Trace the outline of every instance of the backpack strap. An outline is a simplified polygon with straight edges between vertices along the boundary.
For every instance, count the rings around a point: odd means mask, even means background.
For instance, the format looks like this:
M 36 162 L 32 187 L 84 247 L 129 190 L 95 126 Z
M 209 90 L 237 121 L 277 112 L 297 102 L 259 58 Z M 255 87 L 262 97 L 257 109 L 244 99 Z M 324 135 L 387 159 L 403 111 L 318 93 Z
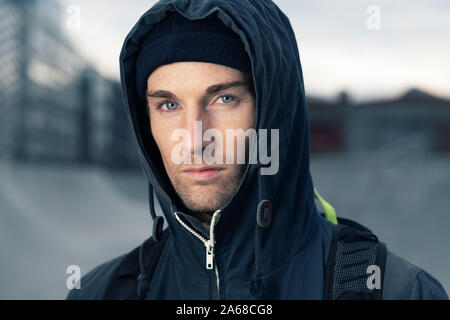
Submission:
M 140 300 L 144 299 L 158 262 L 160 256 L 169 233 L 167 229 L 162 232 L 160 241 L 155 241 L 152 236 L 146 240 L 142 245 L 132 250 L 122 261 L 119 265 L 106 290 L 104 297 L 105 300 Z M 145 273 L 140 274 L 141 266 Z
M 337 218 L 338 224 L 333 226 L 333 238 L 331 244 L 330 252 L 325 270 L 325 290 L 324 295 L 325 299 L 332 300 L 344 299 L 375 300 L 382 299 L 383 295 L 383 284 L 386 254 L 386 246 L 367 228 L 351 220 L 342 218 Z M 378 272 L 380 288 L 370 286 L 372 274 L 376 277 Z M 371 265 L 380 269 L 372 269 Z

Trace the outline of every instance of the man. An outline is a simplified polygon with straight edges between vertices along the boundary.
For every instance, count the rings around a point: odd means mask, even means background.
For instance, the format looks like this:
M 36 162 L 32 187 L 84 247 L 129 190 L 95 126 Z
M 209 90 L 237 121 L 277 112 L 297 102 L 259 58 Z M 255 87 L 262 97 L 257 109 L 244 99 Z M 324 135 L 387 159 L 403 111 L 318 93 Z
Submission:
M 132 252 L 100 265 L 81 279 L 81 290 L 71 290 L 68 299 L 100 299 L 118 297 L 137 297 L 143 299 L 316 299 L 333 298 L 448 299 L 440 283 L 425 271 L 382 249 L 375 237 L 361 227 L 342 228 L 347 223 L 340 219 L 338 225 L 328 209 L 326 218 L 317 212 L 315 201 L 315 193 L 309 169 L 309 133 L 302 73 L 296 40 L 288 19 L 271 0 L 175 0 L 158 2 L 144 15 L 126 38 L 120 58 L 122 87 L 129 116 L 138 142 L 140 159 L 149 183 L 150 211 L 155 222 L 154 237 Z M 346 251 L 348 257 L 339 256 L 343 243 L 338 241 L 336 229 L 358 235 L 356 243 L 373 245 L 376 255 L 367 253 L 367 257 L 373 257 L 374 266 L 382 269 L 382 283 L 356 293 L 334 280 L 343 275 L 335 271 L 341 261 L 351 267 L 355 252 L 362 252 L 362 247 Z M 155 200 L 160 204 L 164 218 L 155 216 Z M 239 144 L 240 135 L 227 135 L 228 131 L 246 133 Z M 167 220 L 168 228 L 162 232 L 162 219 Z M 357 269 L 347 274 L 352 282 Z M 363 284 L 367 285 L 364 265 Z

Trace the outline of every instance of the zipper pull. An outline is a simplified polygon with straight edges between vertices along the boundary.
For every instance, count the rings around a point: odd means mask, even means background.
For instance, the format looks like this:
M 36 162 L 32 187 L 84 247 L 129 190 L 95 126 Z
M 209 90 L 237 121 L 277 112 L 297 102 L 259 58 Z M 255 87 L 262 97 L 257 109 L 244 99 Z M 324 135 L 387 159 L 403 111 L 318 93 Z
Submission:
M 213 245 L 211 244 L 211 240 L 208 240 L 206 246 L 206 269 L 213 269 Z

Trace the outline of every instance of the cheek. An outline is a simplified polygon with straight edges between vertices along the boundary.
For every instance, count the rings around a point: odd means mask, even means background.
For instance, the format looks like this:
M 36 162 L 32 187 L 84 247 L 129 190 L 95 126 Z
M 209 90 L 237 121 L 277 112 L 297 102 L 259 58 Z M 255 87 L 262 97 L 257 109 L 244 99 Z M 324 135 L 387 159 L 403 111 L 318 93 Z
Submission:
M 255 128 L 256 122 L 256 110 L 253 102 L 241 107 L 234 110 L 229 110 L 222 112 L 217 112 L 215 115 L 213 124 L 215 125 L 224 132 L 227 129 L 243 129 L 244 131 L 250 128 Z
M 256 122 L 256 114 L 254 106 L 249 106 L 245 109 L 237 110 L 240 112 L 229 112 L 221 118 L 214 121 L 214 125 L 219 126 L 215 128 L 217 128 L 221 131 L 223 139 L 222 149 L 222 153 L 229 158 L 233 158 L 234 164 L 238 164 L 237 159 L 238 152 L 244 151 L 237 147 L 243 147 L 238 143 L 238 139 L 242 143 L 242 139 L 238 138 L 237 136 L 233 136 L 230 141 L 230 137 L 226 135 L 226 130 L 229 129 L 234 130 L 235 134 L 239 128 L 245 132 L 249 129 L 255 128 Z M 246 136 L 245 141 L 245 155 L 248 156 L 249 140 Z
M 256 122 L 256 108 L 254 102 L 250 103 L 248 103 L 242 114 L 242 117 L 240 117 L 240 123 L 242 127 L 243 128 L 247 129 L 251 128 L 255 128 Z

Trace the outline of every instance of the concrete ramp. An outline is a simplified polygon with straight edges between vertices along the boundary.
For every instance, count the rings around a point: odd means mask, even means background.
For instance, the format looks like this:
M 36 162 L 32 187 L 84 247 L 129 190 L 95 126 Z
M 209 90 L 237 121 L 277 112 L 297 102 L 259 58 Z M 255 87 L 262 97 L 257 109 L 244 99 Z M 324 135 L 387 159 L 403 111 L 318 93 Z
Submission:
M 64 298 L 68 291 L 66 287 L 66 267 L 74 264 L 80 266 L 82 274 L 101 263 L 129 251 L 138 245 L 151 234 L 152 224 L 148 209 L 145 180 L 141 176 L 111 175 L 98 169 L 90 168 L 59 167 L 0 163 L 0 299 L 57 299 Z M 127 183 L 128 192 L 136 196 L 131 199 L 116 185 L 122 180 Z

